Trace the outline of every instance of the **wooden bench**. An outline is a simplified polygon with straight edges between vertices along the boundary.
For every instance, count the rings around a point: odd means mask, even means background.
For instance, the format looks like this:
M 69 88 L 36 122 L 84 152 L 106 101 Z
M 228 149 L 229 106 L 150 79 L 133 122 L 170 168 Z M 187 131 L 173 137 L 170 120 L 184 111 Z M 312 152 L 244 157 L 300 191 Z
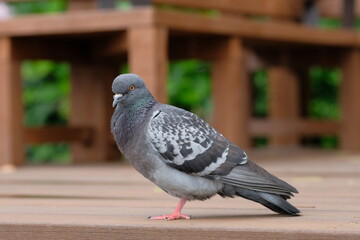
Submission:
M 114 156 L 113 142 L 109 132 L 109 121 L 111 113 L 111 82 L 118 73 L 120 65 L 129 62 L 130 70 L 144 77 L 150 89 L 160 101 L 166 102 L 166 87 L 167 65 L 168 60 L 195 58 L 211 61 L 214 103 L 213 125 L 226 136 L 245 148 L 250 148 L 252 136 L 269 136 L 273 145 L 296 145 L 301 135 L 336 134 L 340 136 L 342 149 L 360 150 L 360 84 L 359 77 L 360 45 L 359 34 L 350 29 L 325 30 L 305 25 L 299 22 L 305 15 L 308 24 L 312 24 L 317 15 L 311 14 L 315 5 L 307 5 L 304 9 L 304 1 L 272 0 L 242 0 L 222 1 L 214 0 L 202 1 L 172 0 L 134 1 L 135 5 L 146 4 L 126 11 L 96 9 L 96 1 L 75 0 L 69 2 L 69 12 L 53 15 L 33 15 L 17 17 L 0 22 L 0 163 L 22 164 L 24 160 L 23 148 L 25 143 L 68 141 L 72 142 L 73 161 L 78 162 L 92 162 L 101 161 Z M 20 73 L 20 64 L 25 59 L 47 59 L 68 61 L 71 65 L 72 92 L 71 97 L 71 115 L 69 127 L 62 127 L 34 129 L 24 129 L 22 121 L 23 115 L 21 96 L 22 83 Z M 308 120 L 300 116 L 300 78 L 306 69 L 314 63 L 329 66 L 339 66 L 344 70 L 341 91 L 343 118 L 338 122 Z M 253 56 L 260 60 L 254 65 L 269 68 L 270 102 L 269 119 L 253 119 L 251 115 L 251 86 L 248 75 L 254 68 L 246 65 Z M 324 15 L 340 16 L 336 6 L 342 2 L 326 0 L 314 2 L 320 7 L 314 9 Z M 195 12 L 173 10 L 163 5 L 216 10 L 211 16 Z M 266 16 L 267 21 L 253 19 L 257 15 Z M 344 19 L 350 26 L 352 17 Z M 347 6 L 353 1 L 346 0 Z

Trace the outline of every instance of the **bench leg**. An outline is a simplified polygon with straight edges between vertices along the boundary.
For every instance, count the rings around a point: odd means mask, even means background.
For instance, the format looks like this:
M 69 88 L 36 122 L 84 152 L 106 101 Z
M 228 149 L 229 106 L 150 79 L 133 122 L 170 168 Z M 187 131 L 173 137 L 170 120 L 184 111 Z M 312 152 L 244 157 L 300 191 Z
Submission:
M 22 92 L 22 83 L 20 73 L 20 62 L 15 55 L 13 43 L 10 38 L 0 37 L 0 165 L 10 164 L 17 165 L 23 164 L 24 162 L 23 124 L 23 115 Z
M 93 128 L 91 142 L 87 143 L 78 142 L 72 143 L 72 150 L 73 162 L 100 162 L 105 161 L 108 157 L 108 153 L 111 140 L 110 133 L 110 121 L 111 113 L 109 109 L 111 106 L 113 94 L 111 90 L 111 86 L 113 79 L 119 74 L 119 67 L 109 64 L 78 62 L 72 62 L 72 75 L 71 110 L 70 125 L 74 126 L 81 126 Z
M 351 50 L 345 54 L 343 61 L 343 78 L 341 86 L 341 98 L 342 120 L 341 120 L 340 147 L 344 150 L 360 150 L 360 50 Z
M 244 49 L 240 38 L 234 37 L 229 37 L 231 38 L 221 40 L 213 46 L 216 53 L 214 57 L 212 70 L 214 113 L 214 118 L 213 123 L 215 128 L 226 137 L 228 138 L 243 148 L 249 148 L 251 141 L 249 133 L 250 109 L 250 83 L 245 70 L 244 57 Z
M 271 67 L 268 72 L 269 84 L 269 119 L 277 121 L 282 121 L 295 122 L 298 118 L 300 113 L 299 85 L 298 80 L 292 71 L 282 66 L 276 67 Z M 294 130 L 293 132 L 289 132 L 283 135 L 275 136 L 270 137 L 270 146 L 294 146 L 298 144 L 299 140 L 297 134 Z
M 131 72 L 137 74 L 143 78 L 147 85 L 147 86 L 154 96 L 159 102 L 165 103 L 168 101 L 166 91 L 166 84 L 168 68 L 168 34 L 167 29 L 159 27 L 148 26 L 150 27 L 143 27 L 131 29 L 128 32 L 129 59 L 130 69 Z

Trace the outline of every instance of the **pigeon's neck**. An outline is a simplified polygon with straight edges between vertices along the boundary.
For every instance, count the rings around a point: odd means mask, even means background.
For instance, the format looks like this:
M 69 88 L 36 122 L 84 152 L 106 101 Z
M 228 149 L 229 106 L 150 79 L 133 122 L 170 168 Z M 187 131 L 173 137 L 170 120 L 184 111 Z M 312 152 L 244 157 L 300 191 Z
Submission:
M 114 130 L 119 133 L 114 136 L 116 136 L 116 140 L 120 148 L 124 147 L 137 133 L 137 131 L 141 131 L 147 113 L 158 103 L 152 96 L 148 98 L 143 98 L 135 103 L 122 109 L 122 114 L 118 114 L 120 115 L 116 123 Z

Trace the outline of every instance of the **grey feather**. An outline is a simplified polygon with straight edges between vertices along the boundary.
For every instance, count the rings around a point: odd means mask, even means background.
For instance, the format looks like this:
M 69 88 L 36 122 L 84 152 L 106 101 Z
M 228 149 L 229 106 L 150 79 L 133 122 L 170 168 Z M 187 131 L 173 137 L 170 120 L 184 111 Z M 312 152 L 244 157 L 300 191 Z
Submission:
M 203 200 L 211 197 L 216 194 L 226 197 L 240 196 L 257 202 L 279 213 L 295 215 L 300 212 L 285 200 L 297 193 L 296 189 L 250 161 L 244 151 L 219 133 L 206 122 L 194 114 L 172 106 L 158 103 L 147 89 L 142 79 L 134 74 L 125 74 L 117 77 L 113 82 L 114 101 L 113 105 L 116 106 L 111 122 L 111 129 L 120 150 L 134 167 L 147 178 L 152 181 L 171 195 L 190 200 L 198 199 Z
M 222 161 L 221 157 L 227 155 L 229 150 L 230 144 L 222 135 L 218 133 L 209 125 L 204 121 L 191 113 L 175 107 L 167 105 L 160 105 L 150 120 L 148 133 L 149 133 L 151 143 L 161 156 L 161 160 L 173 167 L 181 171 L 191 174 L 203 176 L 210 173 L 221 165 Z

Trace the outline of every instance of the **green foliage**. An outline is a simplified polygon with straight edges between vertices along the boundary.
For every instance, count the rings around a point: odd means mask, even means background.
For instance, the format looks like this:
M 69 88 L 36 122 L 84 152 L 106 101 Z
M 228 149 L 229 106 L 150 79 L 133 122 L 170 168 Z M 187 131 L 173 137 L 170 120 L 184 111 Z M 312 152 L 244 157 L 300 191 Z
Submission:
M 26 152 L 27 158 L 29 163 L 32 164 L 42 164 L 46 163 L 57 164 L 66 164 L 71 163 L 70 149 L 69 148 L 68 144 L 62 143 L 59 143 L 55 144 L 44 144 L 33 146 L 31 146 L 27 147 Z
M 329 29 L 337 29 L 342 27 L 342 24 L 340 20 L 339 19 L 329 18 L 321 18 L 319 21 L 318 27 L 319 26 L 320 28 Z
M 69 65 L 65 63 L 56 63 L 49 61 L 25 61 L 22 65 L 21 69 L 24 85 L 23 99 L 25 108 L 24 125 L 30 127 L 49 125 L 66 125 L 69 114 L 69 94 L 70 90 L 69 75 Z M 70 153 L 68 145 L 63 143 L 57 144 L 47 144 L 27 146 L 26 153 L 26 157 L 30 163 L 43 163 L 47 162 L 56 163 L 66 163 L 70 161 Z M 13 12 L 18 15 L 37 13 L 35 14 L 43 13 L 47 14 L 66 11 L 67 1 L 63 0 L 49 0 L 47 1 L 35 1 L 13 2 L 9 3 Z
M 31 1 L 15 2 L 11 2 L 10 5 L 12 8 L 15 14 L 20 15 L 34 13 L 38 14 L 40 13 L 44 13 L 49 14 L 59 12 L 63 12 L 66 10 L 67 6 L 67 1 L 63 0 L 48 0 L 46 1 Z
M 22 65 L 21 71 L 23 78 L 24 84 L 23 99 L 25 107 L 25 115 L 24 122 L 26 127 L 30 127 L 49 125 L 65 125 L 69 117 L 69 103 L 70 85 L 69 76 L 70 68 L 67 63 L 55 63 L 51 61 L 43 61 L 25 61 Z M 27 158 L 30 163 L 44 163 L 46 162 L 65 163 L 70 161 L 70 155 L 68 144 L 48 144 L 27 146 Z
M 22 66 L 22 74 L 24 82 L 24 89 L 23 98 L 25 105 L 25 126 L 60 125 L 66 125 L 69 114 L 69 99 L 68 97 L 70 92 L 69 73 L 70 72 L 69 65 L 65 63 L 55 63 L 50 61 L 41 61 L 25 61 Z
M 310 69 L 309 73 L 310 79 L 310 101 L 308 105 L 308 114 L 311 118 L 318 119 L 322 119 L 339 120 L 341 116 L 340 106 L 339 99 L 339 92 L 341 81 L 342 76 L 340 68 L 323 68 L 315 66 Z M 306 138 L 302 141 L 305 145 L 318 146 L 325 148 L 337 148 L 339 144 L 338 136 L 321 136 L 323 137 Z
M 132 5 L 132 4 L 130 0 L 118 0 L 116 3 L 116 8 L 122 10 L 127 10 L 131 9 Z
M 341 70 L 337 68 L 332 69 L 328 69 L 317 67 L 312 67 L 309 73 L 311 81 L 310 84 L 310 92 L 311 98 L 310 102 L 308 106 L 309 110 L 309 114 L 312 118 L 321 119 L 329 119 L 338 120 L 340 117 L 339 94 L 339 90 L 341 79 Z
M 190 111 L 194 112 L 204 118 L 208 118 L 211 114 L 212 105 L 211 94 L 210 65 L 211 64 L 197 60 L 187 60 L 170 63 L 170 70 L 168 78 L 167 90 L 168 90 L 170 104 L 183 108 Z
M 10 2 L 10 5 L 13 10 L 14 13 L 18 15 L 31 14 L 48 14 L 62 12 L 66 11 L 68 3 L 68 1 L 64 0 L 45 0 L 47 1 L 41 0 L 34 0 L 34 1 L 12 2 Z M 116 7 L 117 9 L 126 10 L 131 9 L 132 5 L 130 0 L 120 0 L 116 1 Z
M 252 88 L 253 104 L 252 108 L 253 110 L 252 115 L 255 117 L 261 118 L 265 118 L 268 114 L 268 77 L 266 69 L 262 69 L 253 73 L 252 78 L 251 76 Z M 254 146 L 259 147 L 264 147 L 268 145 L 268 139 L 265 137 L 255 137 L 252 141 Z
M 267 72 L 264 68 L 255 72 L 252 77 L 253 91 L 254 104 L 253 109 L 253 115 L 256 117 L 266 117 L 268 113 L 268 79 Z

